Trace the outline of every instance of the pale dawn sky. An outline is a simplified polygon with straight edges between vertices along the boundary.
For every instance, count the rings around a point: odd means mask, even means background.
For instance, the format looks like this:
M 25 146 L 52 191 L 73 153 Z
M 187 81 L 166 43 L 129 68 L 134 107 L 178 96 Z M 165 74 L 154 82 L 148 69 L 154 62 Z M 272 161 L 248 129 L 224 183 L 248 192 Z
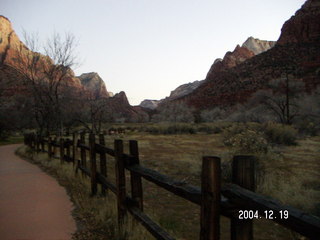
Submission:
M 8 17 L 19 37 L 23 40 L 22 33 L 23 29 L 30 33 L 37 32 L 43 41 L 55 31 L 59 33 L 72 32 L 79 41 L 77 51 L 82 63 L 75 71 L 76 75 L 87 72 L 97 72 L 105 82 L 108 90 L 115 93 L 125 91 L 131 105 L 138 105 L 143 99 L 160 99 L 169 95 L 171 91 L 182 84 L 204 79 L 211 65 L 216 58 L 222 58 L 226 52 L 234 49 L 237 44 L 241 44 L 250 36 L 264 40 L 277 40 L 283 23 L 291 17 L 301 6 L 306 0 L 229 0 L 225 1 L 217 0 L 90 0 L 57 0 L 53 1 L 43 0 L 0 0 L 0 14 Z

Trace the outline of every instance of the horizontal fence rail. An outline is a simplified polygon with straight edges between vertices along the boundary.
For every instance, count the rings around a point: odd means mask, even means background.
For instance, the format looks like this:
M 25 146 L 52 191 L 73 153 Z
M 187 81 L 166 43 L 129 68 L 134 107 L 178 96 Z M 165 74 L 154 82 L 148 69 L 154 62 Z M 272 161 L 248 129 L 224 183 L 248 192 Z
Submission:
M 124 153 L 122 140 L 114 140 L 114 149 L 106 147 L 104 135 L 100 134 L 97 143 L 95 135 L 90 134 L 87 143 L 85 133 L 78 134 L 74 133 L 72 139 L 56 138 L 43 138 L 34 134 L 27 134 L 24 138 L 24 143 L 36 152 L 47 152 L 49 159 L 60 159 L 61 163 L 72 162 L 75 167 L 76 174 L 80 171 L 84 176 L 89 176 L 91 183 L 91 194 L 96 195 L 98 190 L 97 185 L 101 185 L 101 192 L 104 196 L 109 190 L 117 196 L 119 232 L 121 231 L 125 216 L 128 212 L 137 220 L 157 239 L 170 240 L 175 239 L 143 212 L 143 194 L 142 179 L 151 182 L 173 194 L 200 206 L 201 210 L 200 219 L 200 240 L 216 240 L 220 238 L 220 214 L 228 217 L 231 221 L 231 239 L 236 240 L 244 239 L 248 240 L 253 239 L 253 223 L 252 219 L 239 220 L 239 210 L 258 211 L 260 218 L 265 218 L 268 211 L 272 211 L 274 218 L 267 217 L 267 219 L 278 223 L 285 227 L 311 239 L 319 239 L 320 233 L 320 219 L 312 215 L 291 207 L 280 204 L 277 200 L 255 193 L 254 175 L 256 158 L 249 156 L 235 156 L 232 165 L 232 183 L 221 186 L 221 176 L 220 157 L 203 157 L 201 180 L 201 187 L 193 186 L 142 166 L 139 159 L 138 141 L 129 140 L 129 154 Z M 111 182 L 107 175 L 106 168 L 110 157 L 115 158 L 115 173 L 116 179 L 115 183 Z M 131 195 L 127 195 L 126 170 L 130 173 L 130 181 Z M 97 164 L 96 157 L 97 153 L 100 157 L 100 172 L 97 171 Z M 282 211 L 287 211 L 286 218 L 279 216 Z M 80 159 L 76 159 L 76 153 L 80 149 Z M 61 157 L 56 157 L 58 152 Z

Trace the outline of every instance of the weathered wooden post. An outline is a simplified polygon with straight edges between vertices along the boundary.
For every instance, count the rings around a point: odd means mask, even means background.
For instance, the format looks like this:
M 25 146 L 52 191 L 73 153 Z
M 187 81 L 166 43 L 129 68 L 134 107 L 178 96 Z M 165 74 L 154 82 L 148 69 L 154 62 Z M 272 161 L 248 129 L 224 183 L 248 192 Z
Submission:
M 95 141 L 95 134 L 90 133 L 89 137 L 90 155 L 90 160 L 91 178 L 91 190 L 92 196 L 96 195 L 97 191 L 97 182 L 96 165 L 96 158 Z
M 35 142 L 36 152 L 39 152 L 40 151 L 40 147 L 39 136 L 37 133 L 35 136 Z
M 60 138 L 60 163 L 63 164 L 64 158 L 64 139 L 62 138 Z
M 33 132 L 32 137 L 31 143 L 31 147 L 34 151 L 36 148 L 36 136 Z
M 234 156 L 232 166 L 232 183 L 236 184 L 242 187 L 251 191 L 255 191 L 255 180 L 254 176 L 255 170 L 255 157 L 251 156 L 246 156 L 241 155 L 237 156 Z M 238 216 L 231 218 L 231 240 L 253 240 L 253 220 L 239 220 Z
M 125 164 L 123 156 L 123 141 L 118 139 L 114 141 L 115 161 L 116 180 L 117 196 L 118 216 L 118 221 L 119 231 L 121 234 L 122 230 L 122 227 L 127 210 L 126 207 L 126 191 L 125 170 Z
M 102 176 L 107 177 L 107 162 L 106 153 L 100 153 L 100 170 Z M 99 144 L 105 146 L 105 141 L 104 134 L 100 134 L 99 137 Z M 104 197 L 106 195 L 107 191 L 101 184 L 101 193 Z
M 70 161 L 71 157 L 71 151 L 70 153 L 71 144 L 71 140 L 70 139 L 66 139 L 68 140 L 64 143 L 66 143 L 66 158 L 67 156 L 66 160 L 69 161 Z
M 143 210 L 143 190 L 142 185 L 141 176 L 135 173 L 131 172 L 130 171 L 131 177 L 131 186 L 132 198 L 135 202 L 137 208 L 138 207 L 142 212 Z M 138 164 L 139 166 L 140 160 L 139 162 L 139 157 L 138 142 L 134 140 L 130 140 L 129 143 L 129 147 L 130 155 L 134 158 L 130 159 L 130 165 L 133 165 Z
M 73 143 L 72 151 L 73 149 L 72 154 L 73 167 L 75 165 L 76 161 L 77 145 L 78 134 L 75 132 L 74 131 L 72 138 L 72 145 Z
M 41 150 L 40 148 L 41 152 L 45 152 L 45 144 L 44 139 L 41 135 L 40 138 L 40 142 Z
M 51 144 L 52 140 L 50 136 L 48 138 L 48 156 L 50 160 L 52 156 L 52 142 Z
M 85 168 L 86 168 L 86 149 L 82 147 L 81 148 L 80 152 L 81 162 L 81 166 Z M 80 142 L 81 144 L 85 144 L 85 132 L 81 132 L 80 137 Z M 84 176 L 84 173 L 83 174 Z
M 57 156 L 57 148 L 58 140 L 57 136 L 55 136 L 54 141 L 54 142 L 53 157 Z
M 216 240 L 220 239 L 220 213 L 221 191 L 221 162 L 220 158 L 216 157 L 209 157 L 205 156 L 207 157 L 203 157 L 202 163 L 201 186 L 201 192 L 202 190 L 201 199 L 201 217 L 200 222 L 201 226 L 200 233 L 200 240 Z

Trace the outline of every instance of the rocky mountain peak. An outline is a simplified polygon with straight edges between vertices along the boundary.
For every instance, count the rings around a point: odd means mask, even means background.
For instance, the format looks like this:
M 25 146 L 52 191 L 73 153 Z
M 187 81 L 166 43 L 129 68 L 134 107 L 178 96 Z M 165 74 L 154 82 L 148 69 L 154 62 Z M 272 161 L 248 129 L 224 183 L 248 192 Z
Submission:
M 127 98 L 126 93 L 123 91 L 120 92 L 114 95 L 113 99 L 117 100 L 118 103 L 122 105 L 130 105 Z
M 105 84 L 101 77 L 95 72 L 91 72 L 87 73 L 84 73 L 77 77 L 80 79 L 82 85 L 88 89 L 88 90 L 92 91 L 95 95 L 103 97 L 109 97 Z
M 169 97 L 171 100 L 188 94 L 197 88 L 197 87 L 203 82 L 198 80 L 196 81 L 181 85 L 175 89 L 176 90 L 171 91 L 171 93 Z
M 149 109 L 153 109 L 157 108 L 157 107 L 161 101 L 162 100 L 156 100 L 146 99 L 142 101 L 139 105 L 141 107 Z
M 253 38 L 251 35 L 242 45 L 242 47 L 245 47 L 251 51 L 256 55 L 260 54 L 261 53 L 266 51 L 275 46 L 276 42 L 277 41 L 271 41 L 261 40 L 257 38 Z

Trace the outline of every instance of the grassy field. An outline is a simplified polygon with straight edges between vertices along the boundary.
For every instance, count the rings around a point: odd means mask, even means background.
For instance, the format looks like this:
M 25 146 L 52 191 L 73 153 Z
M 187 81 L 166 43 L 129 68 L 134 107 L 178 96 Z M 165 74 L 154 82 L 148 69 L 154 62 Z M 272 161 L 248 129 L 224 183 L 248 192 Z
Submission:
M 230 162 L 233 155 L 240 152 L 224 144 L 225 138 L 224 130 L 229 126 L 225 123 L 223 129 L 211 131 L 216 133 L 199 132 L 195 134 L 154 134 L 132 130 L 123 135 L 107 136 L 106 141 L 107 145 L 113 149 L 113 139 L 124 139 L 125 152 L 128 152 L 128 140 L 138 140 L 141 164 L 170 176 L 198 186 L 200 185 L 201 162 L 202 156 L 221 156 L 223 169 L 222 175 L 224 183 L 230 181 Z M 258 181 L 257 192 L 276 198 L 285 204 L 293 206 L 319 216 L 320 212 L 319 200 L 320 196 L 320 137 L 307 137 L 297 140 L 295 145 L 274 145 L 266 152 L 256 154 L 258 158 Z M 199 214 L 200 210 L 198 206 L 181 199 L 149 182 L 143 181 L 144 197 L 144 211 L 175 237 L 179 239 L 195 240 L 199 238 Z M 110 231 L 106 223 L 115 227 L 116 215 L 114 197 L 98 198 L 94 204 L 100 205 L 93 209 L 90 200 L 80 201 L 82 195 L 89 194 L 88 191 L 80 193 L 81 197 L 76 194 L 81 191 L 78 186 L 70 186 L 77 189 L 73 199 L 78 207 L 92 218 L 98 213 L 98 219 L 89 224 L 97 227 L 86 227 L 90 239 L 103 239 L 102 233 Z M 264 220 L 255 220 L 254 225 L 254 231 L 255 239 L 303 239 L 296 234 L 272 222 Z M 230 224 L 228 219 L 221 217 L 221 239 L 230 239 Z M 141 228 L 129 229 L 133 236 L 129 239 L 153 239 Z M 113 158 L 108 158 L 108 177 L 114 181 L 114 162 Z M 75 178 L 67 181 L 79 181 Z M 148 127 L 156 127 L 149 123 Z M 141 124 L 134 127 L 141 128 Z M 210 127 L 215 130 L 215 125 Z M 88 181 L 80 177 L 84 181 Z M 130 186 L 128 181 L 127 186 Z
M 23 136 L 11 136 L 9 137 L 5 140 L 1 140 L 0 142 L 0 146 L 4 145 L 15 144 L 19 143 L 23 143 Z
M 319 157 L 320 137 L 312 137 L 303 140 L 299 140 L 296 146 L 279 146 L 271 153 L 260 156 L 259 163 L 263 176 L 259 181 L 257 192 L 273 197 L 284 203 L 315 214 L 320 214 L 318 204 L 320 197 L 320 161 Z M 191 134 L 169 135 L 159 135 L 132 133 L 134 134 L 122 136 L 123 140 L 135 139 L 139 141 L 140 159 L 142 164 L 160 172 L 195 185 L 200 185 L 201 156 L 218 156 L 222 158 L 222 165 L 226 168 L 223 174 L 224 180 L 228 181 L 230 174 L 228 167 L 234 152 L 223 144 L 222 134 Z M 199 235 L 199 207 L 175 196 L 148 182 L 143 182 L 145 195 L 145 211 L 156 218 L 162 226 L 179 239 L 197 239 Z M 255 224 L 255 239 L 298 239 L 295 234 L 269 221 L 257 220 Z M 222 217 L 222 239 L 229 239 L 229 221 Z M 107 143 L 112 148 L 112 138 L 118 137 L 111 137 Z

